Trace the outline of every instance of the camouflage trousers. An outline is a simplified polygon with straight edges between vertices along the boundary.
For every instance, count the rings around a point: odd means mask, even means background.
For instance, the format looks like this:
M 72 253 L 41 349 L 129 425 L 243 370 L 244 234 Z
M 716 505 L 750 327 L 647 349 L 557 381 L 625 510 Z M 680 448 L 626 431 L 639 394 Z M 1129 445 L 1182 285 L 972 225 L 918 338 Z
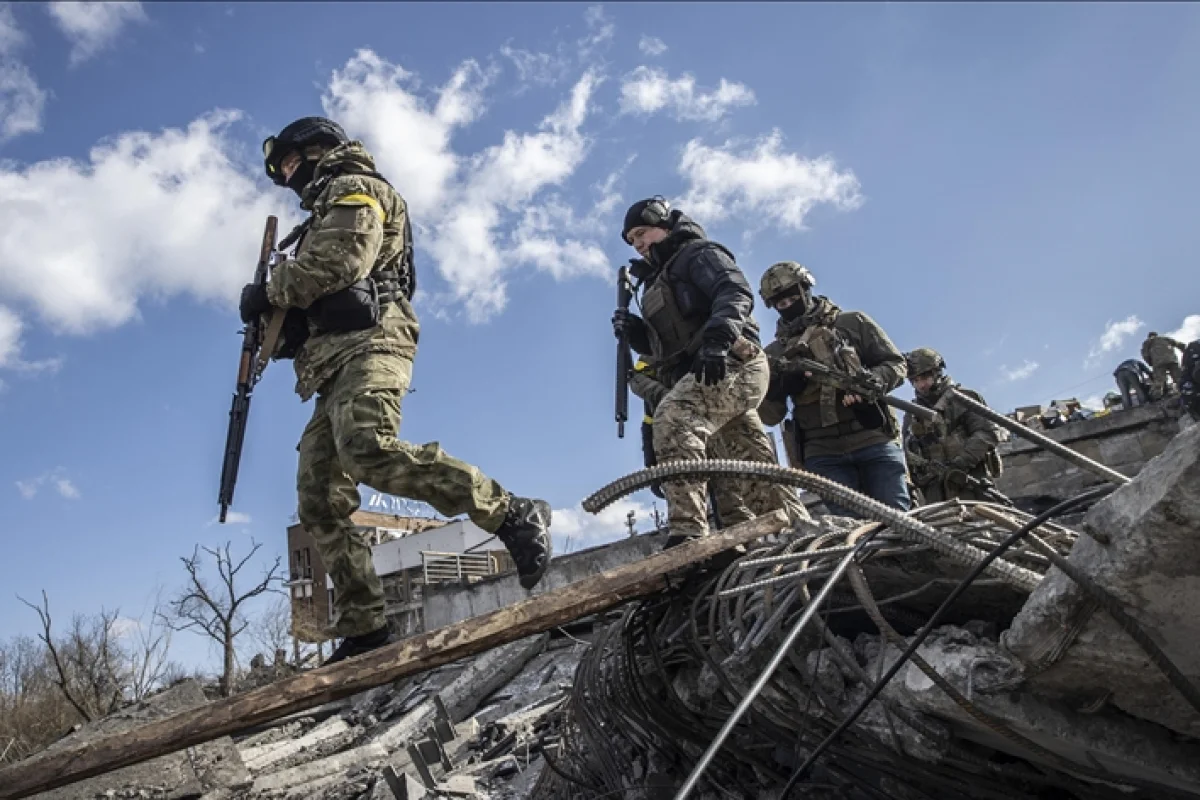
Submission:
M 1173 386 L 1178 392 L 1181 379 L 1181 369 L 1179 364 L 1173 363 L 1165 363 L 1151 366 L 1152 378 L 1151 396 L 1155 399 L 1161 399 L 1166 395 L 1167 387 L 1167 378 L 1170 377 Z
M 411 380 L 412 360 L 389 354 L 366 354 L 348 363 L 319 391 L 313 416 L 300 439 L 297 483 L 299 520 L 315 540 L 320 557 L 334 584 L 336 614 L 333 631 L 338 636 L 360 635 L 385 626 L 383 591 L 372 561 L 370 544 L 350 519 L 361 503 L 357 484 L 367 485 L 386 493 L 425 502 L 447 517 L 465 513 L 485 531 L 495 531 L 504 519 L 510 496 L 500 485 L 473 466 L 446 454 L 436 442 L 417 446 L 397 439 L 401 416 L 401 400 Z
M 705 459 L 707 453 L 718 457 L 778 463 L 756 409 L 767 392 L 768 367 L 765 355 L 759 350 L 750 360 L 731 369 L 724 381 L 712 386 L 705 386 L 689 374 L 674 385 L 655 410 L 653 427 L 655 452 L 659 462 Z M 809 519 L 793 488 L 759 481 L 725 480 L 715 485 L 716 503 L 723 524 L 728 525 L 777 509 L 784 509 L 792 520 Z M 667 503 L 669 528 L 672 536 L 700 536 L 708 533 L 706 481 L 664 481 L 663 490 Z

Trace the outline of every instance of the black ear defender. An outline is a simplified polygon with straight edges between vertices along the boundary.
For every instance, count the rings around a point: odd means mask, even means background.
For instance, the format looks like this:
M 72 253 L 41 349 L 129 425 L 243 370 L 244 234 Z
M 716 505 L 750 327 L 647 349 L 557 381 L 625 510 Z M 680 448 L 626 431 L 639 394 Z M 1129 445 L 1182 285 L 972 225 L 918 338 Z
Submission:
M 656 195 L 648 201 L 646 206 L 641 213 L 641 219 L 646 225 L 653 226 L 658 226 L 666 222 L 671 210 L 670 205 L 666 199 L 660 195 Z

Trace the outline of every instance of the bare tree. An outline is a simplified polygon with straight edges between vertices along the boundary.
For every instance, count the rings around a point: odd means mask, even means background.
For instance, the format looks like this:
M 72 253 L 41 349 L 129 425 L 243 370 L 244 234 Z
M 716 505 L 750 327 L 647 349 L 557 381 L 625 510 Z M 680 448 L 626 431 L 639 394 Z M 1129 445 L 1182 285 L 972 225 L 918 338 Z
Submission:
M 155 594 L 150 610 L 133 624 L 127 634 L 128 641 L 125 646 L 126 656 L 126 677 L 124 682 L 131 700 L 140 701 L 152 691 L 166 684 L 166 677 L 178 668 L 169 659 L 172 630 L 168 624 L 163 611 L 162 593 L 160 588 Z
M 221 646 L 223 657 L 223 668 L 219 687 L 223 696 L 231 695 L 236 665 L 235 639 L 250 625 L 243 609 L 247 601 L 273 590 L 272 583 L 282 580 L 279 556 L 257 583 L 248 589 L 238 590 L 237 583 L 240 574 L 262 545 L 252 542 L 252 547 L 246 556 L 235 562 L 230 541 L 220 548 L 196 547 L 191 557 L 181 558 L 190 578 L 190 585 L 178 593 L 170 602 L 169 625 L 176 630 L 192 630 L 203 634 Z M 214 587 L 202 576 L 202 551 L 215 560 L 220 584 Z
M 113 624 L 119 616 L 118 612 L 102 610 L 95 617 L 73 616 L 69 632 L 57 642 L 52 629 L 52 621 L 47 594 L 43 590 L 41 607 L 18 597 L 20 601 L 36 612 L 43 630 L 38 636 L 44 645 L 54 670 L 54 682 L 72 707 L 87 721 L 95 720 L 119 708 L 124 700 L 124 688 L 121 678 L 123 654 L 113 636 Z

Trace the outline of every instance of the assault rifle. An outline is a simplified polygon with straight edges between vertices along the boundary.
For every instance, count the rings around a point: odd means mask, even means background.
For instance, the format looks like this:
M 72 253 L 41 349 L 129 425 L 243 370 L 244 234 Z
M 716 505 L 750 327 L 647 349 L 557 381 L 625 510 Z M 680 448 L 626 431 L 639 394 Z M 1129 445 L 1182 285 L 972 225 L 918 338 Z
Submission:
M 276 347 L 282 329 L 285 313 L 279 309 L 247 323 L 242 331 L 242 345 L 225 446 L 219 490 L 220 522 L 225 523 L 228 509 L 232 504 L 246 429 L 252 392 Z M 277 217 L 268 215 L 253 281 L 257 285 L 266 285 L 273 262 L 277 229 Z
M 832 386 L 846 393 L 858 395 L 870 402 L 880 401 L 887 405 L 930 421 L 936 419 L 938 412 L 930 408 L 893 397 L 886 392 L 883 387 L 871 373 L 862 368 L 856 375 L 838 370 L 811 359 L 801 358 L 786 358 L 782 361 L 789 370 L 803 371 L 809 373 L 809 379 L 821 384 Z
M 993 481 L 971 475 L 964 470 L 955 468 L 935 460 L 927 459 L 927 463 L 932 465 L 938 478 L 953 483 L 961 484 L 987 499 L 1002 505 L 1011 507 L 1015 504 L 1011 499 L 996 489 Z
M 615 418 L 618 428 L 618 437 L 623 439 L 625 423 L 628 419 L 628 385 L 630 372 L 632 368 L 632 360 L 627 333 L 623 332 L 618 336 L 617 353 L 615 409 Z M 621 267 L 618 272 L 617 302 L 618 310 L 628 311 L 633 295 L 633 289 L 629 279 L 628 267 Z

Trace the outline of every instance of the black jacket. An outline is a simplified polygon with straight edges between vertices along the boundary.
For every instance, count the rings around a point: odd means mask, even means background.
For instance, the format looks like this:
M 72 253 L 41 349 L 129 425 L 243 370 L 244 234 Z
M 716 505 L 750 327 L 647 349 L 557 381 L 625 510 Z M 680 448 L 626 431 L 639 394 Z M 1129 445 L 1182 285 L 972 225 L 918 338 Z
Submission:
M 656 277 L 664 264 L 668 265 L 667 278 L 680 309 L 685 316 L 702 315 L 707 319 L 702 336 L 704 344 L 729 348 L 742 334 L 759 344 L 757 327 L 751 317 L 754 300 L 753 292 L 741 270 L 724 247 L 707 239 L 703 228 L 677 209 L 670 216 L 671 231 L 665 239 L 651 247 L 650 257 L 646 261 L 636 262 L 631 271 L 641 285 L 649 285 Z M 650 345 L 644 325 L 635 325 L 630 333 L 630 344 L 639 354 L 650 354 Z M 680 257 L 671 260 L 680 250 L 693 243 Z

